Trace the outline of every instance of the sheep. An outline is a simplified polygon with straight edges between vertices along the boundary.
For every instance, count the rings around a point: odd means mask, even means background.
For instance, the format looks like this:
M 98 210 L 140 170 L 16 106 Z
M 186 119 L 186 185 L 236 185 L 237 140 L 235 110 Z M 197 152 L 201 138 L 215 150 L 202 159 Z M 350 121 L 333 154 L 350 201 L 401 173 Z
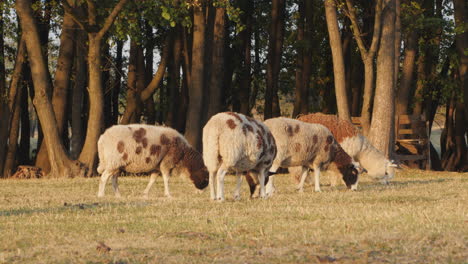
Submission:
M 240 199 L 240 190 L 242 179 L 241 174 L 247 172 L 253 174 L 255 179 L 260 185 L 260 197 L 265 199 L 265 182 L 268 176 L 268 172 L 276 155 L 276 144 L 272 134 L 264 124 L 242 114 L 231 112 L 225 112 L 214 115 L 203 128 L 203 158 L 207 167 L 209 174 L 210 195 L 212 200 L 224 201 L 224 177 L 229 170 L 237 173 L 237 183 L 234 195 L 235 200 Z M 215 190 L 215 176 L 217 179 L 217 190 Z
M 132 173 L 143 173 L 148 172 L 151 174 L 149 183 L 143 193 L 146 199 L 150 189 L 156 179 L 156 171 L 160 171 L 163 177 L 164 185 L 164 193 L 167 198 L 171 198 L 169 187 L 169 175 L 175 171 L 179 172 L 181 175 L 189 177 L 196 187 L 201 190 L 208 186 L 208 173 L 204 165 L 201 154 L 191 147 L 184 137 L 175 130 L 168 127 L 139 124 L 131 125 L 115 125 L 106 130 L 100 137 L 98 141 L 98 154 L 100 162 L 97 170 L 101 175 L 98 194 L 98 197 L 103 197 L 105 192 L 105 186 L 107 181 L 111 176 L 114 190 L 116 197 L 121 197 L 118 187 L 118 176 L 120 169 Z
M 366 170 L 368 175 L 376 180 L 380 180 L 383 184 L 388 184 L 389 180 L 393 178 L 395 173 L 395 168 L 399 166 L 388 159 L 366 139 L 351 122 L 340 119 L 334 115 L 328 115 L 320 113 L 316 113 L 312 114 L 304 115 L 298 117 L 298 120 L 309 123 L 321 124 L 328 128 L 342 147 L 346 153 L 359 163 Z M 298 176 L 300 172 L 300 168 L 288 168 L 291 174 Z
M 358 179 L 358 171 L 350 158 L 335 140 L 331 132 L 324 126 L 317 124 L 311 124 L 288 118 L 280 117 L 266 120 L 264 123 L 269 128 L 272 133 L 277 145 L 277 155 L 269 172 L 274 173 L 281 167 L 285 168 L 295 166 L 302 166 L 302 176 L 298 188 L 299 192 L 303 192 L 304 183 L 307 177 L 309 168 L 314 169 L 315 179 L 315 191 L 320 193 L 320 170 L 329 168 L 328 170 L 341 175 L 348 188 L 356 191 Z M 274 184 L 274 177 L 270 176 L 269 182 L 267 186 L 267 194 L 272 195 L 275 189 Z

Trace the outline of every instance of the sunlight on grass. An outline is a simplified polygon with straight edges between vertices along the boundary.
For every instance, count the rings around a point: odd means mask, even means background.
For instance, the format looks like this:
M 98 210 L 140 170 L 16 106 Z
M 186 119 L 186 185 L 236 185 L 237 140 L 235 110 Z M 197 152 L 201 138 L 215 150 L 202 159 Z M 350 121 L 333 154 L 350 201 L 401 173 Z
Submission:
M 161 177 L 154 185 L 148 200 L 143 199 L 141 195 L 149 177 L 120 177 L 122 199 L 115 198 L 110 183 L 106 189 L 106 198 L 97 199 L 98 178 L 55 180 L 0 180 L 0 263 L 209 263 L 329 263 L 466 263 L 468 257 L 467 200 L 468 174 L 440 173 L 411 170 L 400 172 L 390 185 L 386 186 L 367 180 L 364 176 L 358 192 L 351 192 L 341 186 L 335 189 L 329 186 L 327 177 L 323 177 L 323 193 L 314 193 L 312 186 L 307 186 L 304 194 L 296 193 L 289 175 L 278 176 L 278 193 L 269 200 L 250 199 L 244 182 L 242 201 L 233 201 L 234 177 L 227 177 L 228 200 L 224 203 L 210 201 L 208 191 L 198 195 L 191 183 L 176 177 L 171 180 L 172 201 L 164 198 Z

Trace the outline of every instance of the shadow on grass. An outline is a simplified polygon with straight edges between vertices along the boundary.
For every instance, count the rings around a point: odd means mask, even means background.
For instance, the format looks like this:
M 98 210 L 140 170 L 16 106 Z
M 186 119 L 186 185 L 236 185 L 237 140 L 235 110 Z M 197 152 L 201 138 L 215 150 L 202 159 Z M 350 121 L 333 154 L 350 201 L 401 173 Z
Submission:
M 40 213 L 59 213 L 69 211 L 86 210 L 109 207 L 114 207 L 124 205 L 130 205 L 140 207 L 150 206 L 150 202 L 142 202 L 136 201 L 134 202 L 109 202 L 97 203 L 99 202 L 91 203 L 82 203 L 74 204 L 65 202 L 62 206 L 58 207 L 46 208 L 33 208 L 35 209 L 26 208 L 7 210 L 0 211 L 0 216 L 11 216 L 30 215 Z

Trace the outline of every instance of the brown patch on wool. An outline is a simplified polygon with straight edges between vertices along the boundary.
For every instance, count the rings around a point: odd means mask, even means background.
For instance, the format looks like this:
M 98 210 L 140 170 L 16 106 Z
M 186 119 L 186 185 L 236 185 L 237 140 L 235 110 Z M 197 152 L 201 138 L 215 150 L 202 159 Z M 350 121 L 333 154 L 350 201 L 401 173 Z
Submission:
M 315 135 L 313 137 L 313 143 L 316 144 L 318 143 L 318 137 L 319 136 Z
M 261 149 L 264 144 L 262 135 L 261 135 L 260 131 L 257 131 L 257 148 L 260 149 Z
M 240 123 L 244 123 L 243 122 L 242 118 L 239 116 L 239 114 L 232 112 L 226 112 L 226 114 L 230 115 L 237 119 Z
M 148 157 L 145 159 L 145 161 L 147 164 L 150 163 L 151 159 L 152 158 Z
M 160 139 L 161 144 L 164 145 L 168 145 L 172 142 L 171 141 L 165 134 L 161 134 Z
M 295 152 L 300 152 L 301 148 L 301 144 L 300 143 L 296 143 L 295 142 L 294 147 Z
M 246 128 L 249 132 L 253 132 L 254 130 L 252 126 L 248 124 L 247 124 L 243 127 L 247 127 Z
M 326 142 L 328 145 L 332 143 L 333 141 L 333 137 L 332 136 L 328 136 L 326 140 Z
M 255 120 L 254 119 L 254 123 L 258 126 L 260 130 L 262 135 L 266 134 L 265 133 L 265 128 L 260 123 Z
M 268 132 L 267 136 L 269 144 L 269 145 L 273 145 L 275 142 L 274 138 L 271 132 Z
M 148 140 L 145 136 L 145 138 L 143 138 L 142 142 L 143 148 L 146 148 L 148 144 Z
M 298 117 L 298 121 L 299 120 L 309 123 L 317 123 L 322 125 L 328 128 L 332 133 L 334 137 L 338 142 L 342 142 L 346 138 L 355 136 L 359 134 L 359 130 L 350 122 L 346 120 L 342 120 L 335 115 L 328 115 L 320 113 L 311 114 L 305 115 Z
M 275 148 L 272 146 L 269 151 L 270 154 L 273 155 L 275 154 Z
M 289 125 L 287 125 L 286 130 L 287 133 L 289 137 L 292 137 L 294 135 L 293 132 L 293 128 Z
M 150 155 L 152 155 L 159 156 L 161 151 L 161 146 L 153 144 L 152 144 L 150 148 Z
M 138 143 L 142 142 L 142 141 L 146 134 L 146 129 L 142 128 L 141 128 L 137 130 L 133 133 L 133 136 L 134 140 Z
M 140 154 L 142 151 L 142 147 L 140 146 L 138 146 L 135 151 L 136 154 Z
M 247 135 L 247 129 L 245 125 L 243 125 L 242 130 L 244 135 Z
M 296 134 L 300 131 L 300 127 L 299 124 L 296 124 L 294 131 L 295 134 L 296 132 Z
M 119 153 L 122 153 L 124 150 L 125 145 L 123 141 L 119 141 L 117 145 L 117 149 Z
M 124 153 L 122 157 L 123 160 L 127 160 L 128 158 L 128 154 L 126 153 Z
M 249 186 L 251 197 L 254 194 L 257 184 L 256 180 L 253 177 L 248 171 L 245 175 L 245 177 Z
M 237 125 L 235 123 L 233 119 L 228 119 L 226 122 L 229 128 L 231 129 L 235 129 Z
M 325 145 L 324 150 L 326 152 L 328 152 L 329 148 L 329 145 Z
M 218 155 L 217 159 L 220 164 L 222 162 L 222 158 L 221 155 Z

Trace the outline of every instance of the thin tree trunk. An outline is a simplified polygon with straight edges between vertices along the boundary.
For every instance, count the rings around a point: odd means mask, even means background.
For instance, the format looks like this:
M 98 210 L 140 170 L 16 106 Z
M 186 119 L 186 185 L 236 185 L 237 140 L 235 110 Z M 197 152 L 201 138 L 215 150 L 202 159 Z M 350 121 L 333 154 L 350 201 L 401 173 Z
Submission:
M 203 97 L 204 75 L 205 40 L 205 21 L 203 9 L 204 1 L 199 1 L 200 5 L 194 7 L 194 13 L 192 53 L 191 70 L 191 83 L 189 89 L 189 101 L 185 136 L 191 145 L 198 150 L 201 150 L 201 146 L 202 126 L 201 122 L 203 115 L 202 111 L 203 109 Z
M 388 74 L 394 72 L 395 54 L 395 0 L 384 0 L 384 9 L 382 15 L 382 33 L 377 60 L 377 67 L 376 90 L 374 102 L 373 116 L 369 133 L 369 140 L 376 148 L 383 152 L 385 156 L 390 157 L 393 151 L 393 138 L 394 116 L 394 74 Z
M 412 113 L 414 115 L 422 115 L 423 111 L 423 94 L 425 83 L 426 85 L 427 78 L 425 69 L 426 65 L 426 52 L 427 51 L 423 50 L 419 53 L 417 65 L 417 79 L 416 88 L 414 94 L 414 107 Z
M 240 103 L 240 113 L 247 115 L 250 115 L 250 99 L 252 78 L 251 75 L 251 49 L 252 27 L 252 14 L 254 6 L 254 2 L 249 0 L 244 0 L 241 5 L 244 13 L 241 18 L 244 25 L 245 25 L 245 29 L 239 33 L 242 43 L 242 51 L 243 65 L 241 71 L 241 75 L 239 95 Z
M 7 178 L 10 177 L 17 162 L 17 155 L 19 132 L 20 127 L 21 107 L 21 99 L 24 88 L 20 86 L 16 93 L 12 110 L 12 116 L 10 126 L 10 132 L 8 140 L 9 144 L 8 145 L 3 173 L 3 177 Z
M 122 72 L 123 56 L 122 58 L 123 45 L 123 41 L 121 40 L 117 40 L 116 45 L 117 43 L 114 73 L 115 78 L 112 90 L 112 121 L 113 125 L 118 123 L 119 111 L 119 97 L 121 86 Z
M 52 103 L 57 123 L 58 129 L 60 135 L 63 133 L 65 124 L 66 112 L 68 93 L 72 67 L 73 66 L 74 46 L 74 30 L 73 30 L 75 23 L 69 14 L 65 12 L 62 25 L 62 31 L 60 41 L 59 56 L 58 56 L 54 82 L 54 86 L 52 98 Z M 50 170 L 50 166 L 47 149 L 42 143 L 37 156 L 36 166 L 40 167 L 47 174 Z
M 85 115 L 82 112 L 84 108 L 84 93 L 87 79 L 86 68 L 86 62 L 84 56 L 75 56 L 74 66 L 75 70 L 75 74 L 72 98 L 71 119 L 71 127 L 72 131 L 71 142 L 71 156 L 73 159 L 77 159 L 82 149 L 84 138 L 85 137 L 83 127 L 83 123 Z M 77 40 L 75 48 L 76 50 L 76 54 L 87 54 L 87 49 L 85 45 L 86 41 L 86 35 L 84 31 L 78 29 L 76 36 Z
M 268 60 L 266 76 L 267 75 L 265 96 L 264 119 L 266 119 L 280 115 L 280 110 L 278 94 L 278 83 L 283 41 L 285 0 L 272 0 L 271 22 L 269 32 Z
M 394 91 L 397 91 L 398 83 L 398 77 L 400 61 L 401 49 L 401 35 L 402 37 L 401 28 L 401 21 L 400 17 L 401 9 L 401 5 L 400 0 L 395 0 L 395 42 L 394 46 L 395 50 L 395 63 L 394 68 L 395 66 L 394 75 Z
M 418 35 L 414 29 L 408 35 L 406 41 L 405 53 L 403 62 L 400 85 L 398 92 L 396 106 L 396 113 L 399 115 L 408 113 L 409 100 L 411 89 L 411 85 L 413 81 L 415 60 L 417 51 L 417 41 Z
M 216 7 L 215 21 L 214 22 L 213 37 L 212 54 L 211 69 L 212 69 L 210 78 L 209 93 L 208 92 L 210 99 L 208 105 L 207 120 L 217 113 L 222 111 L 222 94 L 223 84 L 222 86 L 223 79 L 219 77 L 224 75 L 224 61 L 225 27 L 225 20 L 226 12 L 225 8 Z
M 180 90 L 180 73 L 182 49 L 181 31 L 177 30 L 173 32 L 174 37 L 174 41 L 172 53 L 172 59 L 168 67 L 168 71 L 169 79 L 168 83 L 169 89 L 169 101 L 170 101 L 168 114 L 166 118 L 166 121 L 168 125 L 180 131 L 181 125 L 177 120 L 179 116 L 180 107 L 180 103 L 182 100 Z
M 137 43 L 135 40 L 131 40 L 129 58 L 127 78 L 127 89 L 126 108 L 131 109 L 137 109 L 137 96 L 140 96 L 137 92 L 136 86 L 137 76 L 137 70 L 138 50 L 139 48 Z M 135 115 L 135 111 L 128 111 L 126 110 L 123 115 L 120 124 L 128 124 L 132 121 L 132 116 Z
M 341 42 L 341 38 L 338 25 L 338 20 L 336 10 L 335 2 L 332 0 L 325 0 L 325 12 L 332 54 L 334 75 L 335 90 L 338 112 L 339 117 L 346 120 L 350 120 L 349 107 L 347 98 L 345 79 L 345 69 L 342 46 Z
M 466 1 L 462 0 L 453 0 L 454 5 L 455 17 L 455 23 L 457 27 L 462 27 L 462 25 L 465 25 L 465 31 L 456 33 L 456 43 L 457 53 L 460 59 L 459 71 L 460 85 L 462 92 L 463 90 L 464 97 L 465 117 L 468 121 L 468 56 L 467 52 L 468 48 L 468 33 L 466 29 L 467 17 L 467 8 Z
M 28 96 L 28 85 L 25 83 L 23 83 L 23 90 L 21 94 L 20 119 L 21 119 L 20 124 L 20 129 L 21 127 L 20 134 L 19 155 L 17 155 L 18 164 L 30 164 L 30 155 L 29 157 L 30 151 L 30 122 Z
M 297 117 L 300 113 L 304 98 L 303 93 L 303 85 L 304 83 L 302 79 L 303 77 L 304 52 L 304 39 L 305 31 L 304 33 L 305 23 L 305 5 L 304 0 L 300 0 L 298 7 L 299 15 L 297 23 L 297 37 L 296 42 L 298 43 L 297 48 L 296 62 L 295 83 L 295 99 L 293 113 L 293 118 Z

